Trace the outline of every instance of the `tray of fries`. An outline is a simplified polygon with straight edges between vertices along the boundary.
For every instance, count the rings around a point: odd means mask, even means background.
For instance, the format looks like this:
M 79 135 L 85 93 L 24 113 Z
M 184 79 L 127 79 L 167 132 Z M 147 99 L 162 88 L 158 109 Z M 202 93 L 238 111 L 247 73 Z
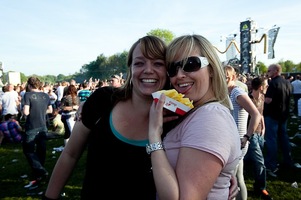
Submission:
M 180 115 L 184 115 L 190 110 L 193 108 L 193 103 L 189 98 L 185 98 L 183 94 L 179 93 L 174 89 L 170 89 L 172 90 L 162 90 L 152 93 L 152 95 L 155 101 L 157 102 L 159 99 L 161 94 L 164 93 L 166 96 L 165 102 L 163 107 L 175 113 Z

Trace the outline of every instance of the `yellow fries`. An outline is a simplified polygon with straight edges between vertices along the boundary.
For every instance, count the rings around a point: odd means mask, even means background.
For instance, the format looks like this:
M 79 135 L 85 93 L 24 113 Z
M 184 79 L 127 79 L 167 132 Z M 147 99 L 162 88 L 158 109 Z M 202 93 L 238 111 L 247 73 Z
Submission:
M 160 92 L 164 93 L 167 97 L 171 98 L 191 108 L 195 107 L 193 105 L 193 101 L 189 101 L 191 100 L 188 98 L 184 98 L 185 95 L 177 92 L 175 89 L 172 89 L 168 90 L 161 90 Z

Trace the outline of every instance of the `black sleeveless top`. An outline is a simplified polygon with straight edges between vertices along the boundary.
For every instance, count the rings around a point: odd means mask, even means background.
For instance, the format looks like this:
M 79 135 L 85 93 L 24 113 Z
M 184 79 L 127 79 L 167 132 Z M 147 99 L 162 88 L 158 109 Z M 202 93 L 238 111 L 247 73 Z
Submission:
M 151 166 L 151 162 L 150 155 L 147 154 L 145 146 L 148 141 L 134 141 L 122 138 L 122 136 L 112 132 L 110 121 L 111 111 L 113 107 L 117 102 L 112 96 L 115 89 L 111 87 L 102 87 L 93 92 L 84 104 L 82 112 L 82 121 L 88 128 L 92 130 L 89 137 L 86 167 L 86 171 L 82 191 L 82 199 L 103 199 L 107 197 L 110 199 L 152 200 L 156 199 L 156 193 Z

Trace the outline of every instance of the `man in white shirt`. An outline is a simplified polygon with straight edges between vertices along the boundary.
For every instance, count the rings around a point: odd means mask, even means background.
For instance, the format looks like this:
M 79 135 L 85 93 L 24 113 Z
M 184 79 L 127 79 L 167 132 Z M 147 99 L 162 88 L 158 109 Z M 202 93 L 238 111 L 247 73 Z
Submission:
M 14 90 L 14 85 L 12 84 L 7 84 L 9 85 L 5 86 L 7 88 L 3 95 L 2 96 L 0 104 L 0 109 L 2 113 L 3 117 L 4 116 L 7 114 L 11 114 L 14 118 L 18 116 L 19 112 L 19 108 L 20 102 L 18 97 L 18 93 Z
M 66 81 L 62 81 L 62 83 L 57 87 L 56 92 L 55 92 L 57 96 L 56 107 L 60 107 L 61 101 L 63 97 L 64 93 L 64 89 L 67 85 L 67 82 Z

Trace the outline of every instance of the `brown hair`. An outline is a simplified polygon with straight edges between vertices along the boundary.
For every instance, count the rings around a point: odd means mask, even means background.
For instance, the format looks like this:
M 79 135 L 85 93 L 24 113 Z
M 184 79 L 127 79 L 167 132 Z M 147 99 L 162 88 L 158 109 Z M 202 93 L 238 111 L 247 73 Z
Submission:
M 120 100 L 125 100 L 131 97 L 132 91 L 131 78 L 132 80 L 132 69 L 133 57 L 133 53 L 136 47 L 140 44 L 141 51 L 143 55 L 144 56 L 149 59 L 160 59 L 164 61 L 165 61 L 166 49 L 166 45 L 163 40 L 155 36 L 152 36 L 148 35 L 150 36 L 145 36 L 137 40 L 132 46 L 129 51 L 127 59 L 127 67 L 128 65 L 127 76 L 125 82 L 122 86 L 118 88 L 115 94 L 116 98 Z M 169 87 L 169 83 L 167 80 L 165 87 Z
M 69 87 L 68 85 L 67 93 L 65 94 L 70 95 L 71 95 L 72 99 L 72 103 L 73 105 L 77 105 L 77 89 L 75 85 L 70 85 Z
M 32 76 L 33 77 L 29 77 L 27 81 L 27 87 L 26 87 L 28 90 L 28 85 L 32 86 L 31 87 L 31 88 L 36 89 L 40 89 L 40 88 L 42 85 L 42 83 L 39 79 L 39 78 Z

